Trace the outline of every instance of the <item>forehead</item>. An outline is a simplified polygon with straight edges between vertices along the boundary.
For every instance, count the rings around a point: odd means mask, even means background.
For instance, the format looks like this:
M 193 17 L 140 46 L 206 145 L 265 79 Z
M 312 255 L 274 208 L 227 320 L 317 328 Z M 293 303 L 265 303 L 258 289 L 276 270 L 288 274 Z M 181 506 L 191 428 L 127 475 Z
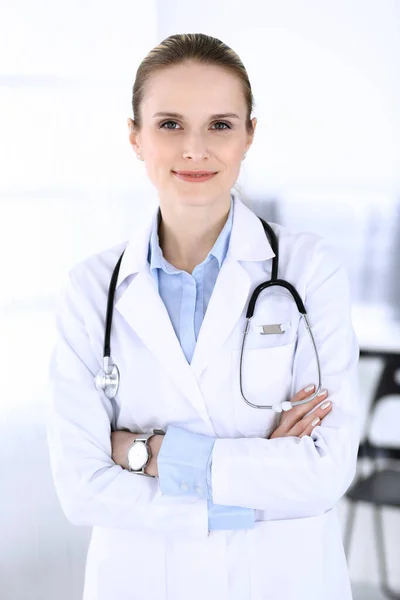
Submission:
M 187 63 L 166 68 L 151 75 L 146 85 L 146 90 L 143 100 L 143 111 L 149 116 L 158 111 L 172 111 L 189 116 L 200 112 L 205 114 L 231 112 L 244 115 L 246 108 L 244 96 L 240 79 L 235 74 L 217 66 Z

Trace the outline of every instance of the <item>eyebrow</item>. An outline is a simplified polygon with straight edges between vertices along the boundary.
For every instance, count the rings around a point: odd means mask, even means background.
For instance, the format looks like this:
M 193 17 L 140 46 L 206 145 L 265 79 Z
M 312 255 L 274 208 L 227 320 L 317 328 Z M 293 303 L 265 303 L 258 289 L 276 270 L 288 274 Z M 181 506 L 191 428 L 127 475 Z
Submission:
M 170 117 L 179 119 L 184 120 L 184 119 L 183 115 L 177 113 L 171 112 L 158 112 L 154 114 L 153 113 L 153 118 L 156 117 Z M 221 113 L 219 114 L 215 114 L 210 116 L 210 119 L 233 118 L 237 118 L 238 119 L 240 118 L 237 114 L 233 113 Z

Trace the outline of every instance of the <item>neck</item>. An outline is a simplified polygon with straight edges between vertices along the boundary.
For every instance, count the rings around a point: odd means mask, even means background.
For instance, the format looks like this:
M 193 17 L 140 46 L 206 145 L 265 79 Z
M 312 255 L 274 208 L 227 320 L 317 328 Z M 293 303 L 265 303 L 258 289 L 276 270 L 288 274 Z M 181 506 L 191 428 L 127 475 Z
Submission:
M 194 206 L 186 207 L 167 205 L 160 206 L 161 220 L 158 230 L 160 246 L 164 257 L 168 262 L 177 268 L 192 273 L 195 267 L 204 260 L 214 245 L 226 222 L 229 213 L 231 200 L 229 195 L 227 200 L 211 206 L 200 207 Z

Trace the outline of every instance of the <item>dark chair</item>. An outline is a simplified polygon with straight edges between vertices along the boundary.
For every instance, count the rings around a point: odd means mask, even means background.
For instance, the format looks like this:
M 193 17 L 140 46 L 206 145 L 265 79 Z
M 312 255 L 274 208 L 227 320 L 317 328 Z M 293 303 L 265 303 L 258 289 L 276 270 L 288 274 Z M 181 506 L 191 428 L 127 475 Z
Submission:
M 367 421 L 366 434 L 365 440 L 359 446 L 358 457 L 373 459 L 373 472 L 367 476 L 361 476 L 355 480 L 344 496 L 350 501 L 344 535 L 344 547 L 347 559 L 349 560 L 350 543 L 353 527 L 357 502 L 363 502 L 372 505 L 373 513 L 376 548 L 377 548 L 380 585 L 383 594 L 388 598 L 394 600 L 400 600 L 400 592 L 396 592 L 389 586 L 384 545 L 382 519 L 382 506 L 400 508 L 400 470 L 388 468 L 378 468 L 377 459 L 398 460 L 400 466 L 400 439 L 398 447 L 390 447 L 373 444 L 370 440 L 370 428 L 378 404 L 389 396 L 397 395 L 400 405 L 400 356 L 396 355 L 386 356 L 384 366 L 373 397 Z

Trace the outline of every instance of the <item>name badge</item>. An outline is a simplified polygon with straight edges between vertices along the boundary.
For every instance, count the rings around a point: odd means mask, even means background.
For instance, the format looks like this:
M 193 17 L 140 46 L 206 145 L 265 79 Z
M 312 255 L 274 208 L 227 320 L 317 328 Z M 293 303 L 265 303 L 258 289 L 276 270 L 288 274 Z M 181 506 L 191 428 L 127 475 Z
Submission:
M 254 328 L 256 332 L 262 335 L 271 334 L 282 334 L 286 332 L 289 328 L 292 322 L 285 322 L 287 323 L 277 324 L 254 325 Z

